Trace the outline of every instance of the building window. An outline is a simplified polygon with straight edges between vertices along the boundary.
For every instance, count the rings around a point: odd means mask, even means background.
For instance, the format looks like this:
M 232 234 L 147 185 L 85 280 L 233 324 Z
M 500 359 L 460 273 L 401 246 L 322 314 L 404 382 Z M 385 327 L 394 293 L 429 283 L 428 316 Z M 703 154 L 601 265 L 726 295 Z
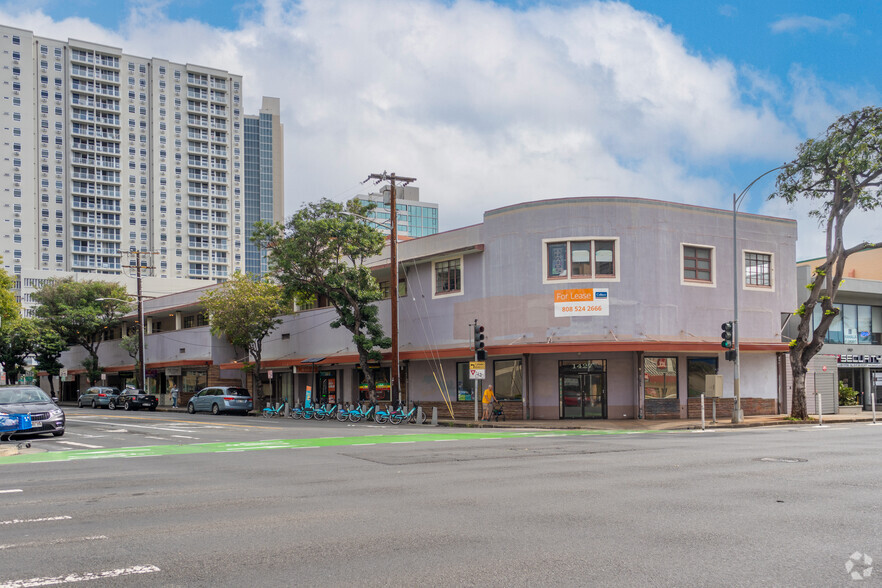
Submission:
M 688 244 L 681 244 L 682 258 L 682 279 L 684 283 L 690 283 L 713 284 L 715 280 L 714 269 L 714 261 L 715 253 L 714 248 Z
M 766 253 L 744 251 L 744 258 L 745 286 L 749 287 L 770 289 L 772 286 L 772 254 Z
M 678 396 L 677 385 L 677 358 L 673 357 L 644 357 L 645 396 L 646 400 L 653 399 L 676 399 Z
M 698 397 L 706 392 L 705 377 L 708 375 L 713 375 L 717 374 L 718 368 L 718 358 L 714 357 L 692 357 L 687 359 L 687 391 L 688 397 Z
M 470 379 L 469 364 L 468 362 L 457 362 L 456 366 L 457 388 L 457 401 L 472 401 L 474 390 L 476 380 Z
M 501 401 L 518 401 L 522 400 L 523 386 L 522 360 L 518 359 L 512 360 L 497 360 L 493 362 L 494 372 L 493 378 L 494 392 L 497 399 Z
M 436 296 L 462 293 L 462 283 L 461 272 L 462 258 L 435 262 L 434 267 L 434 276 L 435 282 L 434 291 Z
M 571 240 L 559 241 L 547 240 L 543 241 L 545 249 L 543 262 L 545 281 L 557 281 L 570 280 L 574 281 L 591 279 L 610 280 L 617 280 L 618 251 L 618 239 L 604 239 L 580 238 Z

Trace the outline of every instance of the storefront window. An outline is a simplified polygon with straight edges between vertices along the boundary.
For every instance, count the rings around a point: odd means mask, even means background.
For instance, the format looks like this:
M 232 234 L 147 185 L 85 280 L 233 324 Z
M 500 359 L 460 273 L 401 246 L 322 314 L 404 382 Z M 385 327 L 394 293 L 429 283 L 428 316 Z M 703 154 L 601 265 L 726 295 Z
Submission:
M 457 395 L 456 400 L 461 401 L 472 401 L 475 383 L 476 381 L 469 378 L 469 362 L 458 362 L 456 365 L 457 389 Z
M 207 384 L 207 372 L 203 370 L 185 370 L 182 371 L 181 382 L 181 392 L 185 394 L 193 394 L 204 388 Z
M 715 375 L 718 370 L 718 358 L 714 357 L 702 357 L 698 358 L 687 358 L 687 389 L 689 397 L 698 397 L 705 392 L 705 376 L 710 375 Z
M 376 390 L 376 401 L 391 401 L 390 371 L 388 367 L 375 367 L 370 369 L 373 376 Z M 361 369 L 358 369 L 359 379 L 359 400 L 363 402 L 370 401 L 370 392 L 368 386 L 364 380 L 364 375 Z
M 844 344 L 858 344 L 857 315 L 857 308 L 855 305 L 847 304 L 842 306 L 841 316 L 844 335 Z
M 678 397 L 677 372 L 677 358 L 673 357 L 644 357 L 644 364 L 645 392 L 645 399 L 665 399 Z
M 523 387 L 522 374 L 522 362 L 519 358 L 514 360 L 500 360 L 494 361 L 494 391 L 497 399 L 501 401 L 506 400 L 521 400 Z

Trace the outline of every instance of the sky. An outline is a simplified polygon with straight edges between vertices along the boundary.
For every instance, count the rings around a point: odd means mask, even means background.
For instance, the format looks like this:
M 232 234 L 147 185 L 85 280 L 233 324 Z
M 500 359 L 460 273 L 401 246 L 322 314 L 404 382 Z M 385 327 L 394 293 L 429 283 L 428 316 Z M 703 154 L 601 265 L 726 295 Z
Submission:
M 219 68 L 244 76 L 245 112 L 258 113 L 262 96 L 280 97 L 285 131 L 285 209 L 288 216 L 304 203 L 327 197 L 340 201 L 378 188 L 361 182 L 370 174 L 386 171 L 417 178 L 421 200 L 439 203 L 439 228 L 447 230 L 481 222 L 484 211 L 525 201 L 582 196 L 633 196 L 731 209 L 733 197 L 763 173 L 794 158 L 800 142 L 821 135 L 838 116 L 881 101 L 878 65 L 882 60 L 882 20 L 872 0 L 826 1 L 722 2 L 691 0 L 582 1 L 476 0 L 33 0 L 0 3 L 0 22 L 55 39 L 84 39 L 121 48 L 126 53 Z M 775 173 L 756 183 L 743 200 L 741 211 L 798 219 L 797 258 L 822 256 L 825 236 L 804 201 L 791 205 L 767 197 L 774 192 Z M 881 239 L 882 213 L 853 213 L 846 225 L 849 245 Z

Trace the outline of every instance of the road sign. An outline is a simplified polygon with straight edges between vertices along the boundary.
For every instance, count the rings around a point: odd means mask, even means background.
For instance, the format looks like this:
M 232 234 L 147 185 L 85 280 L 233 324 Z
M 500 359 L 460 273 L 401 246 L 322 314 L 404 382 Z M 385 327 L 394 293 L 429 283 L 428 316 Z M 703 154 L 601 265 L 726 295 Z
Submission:
M 480 361 L 474 362 L 469 362 L 469 378 L 473 380 L 481 380 L 485 379 L 485 372 L 486 362 Z

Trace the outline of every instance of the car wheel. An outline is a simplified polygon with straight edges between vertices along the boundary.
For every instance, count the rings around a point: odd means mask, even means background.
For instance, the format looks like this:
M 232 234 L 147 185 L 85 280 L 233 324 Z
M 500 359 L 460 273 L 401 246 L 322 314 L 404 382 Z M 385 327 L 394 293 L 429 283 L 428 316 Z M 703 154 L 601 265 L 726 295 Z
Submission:
M 213 415 L 218 415 L 220 411 L 219 407 L 217 404 L 213 404 L 212 407 L 211 411 Z
M 125 401 L 124 406 L 124 410 L 128 411 L 132 410 L 132 406 L 129 401 Z
M 108 409 L 111 410 L 115 410 L 116 408 L 116 404 L 114 400 L 110 400 L 108 404 Z
M 64 435 L 64 431 L 63 430 L 61 431 L 53 431 L 52 434 L 55 437 L 60 437 Z
M 77 407 L 79 408 L 83 408 L 82 400 L 78 400 Z
M 91 404 L 91 408 L 95 409 L 98 407 L 97 402 L 96 400 L 92 400 Z
M 195 412 L 195 408 L 193 404 L 188 402 L 187 411 L 190 414 L 194 414 Z

